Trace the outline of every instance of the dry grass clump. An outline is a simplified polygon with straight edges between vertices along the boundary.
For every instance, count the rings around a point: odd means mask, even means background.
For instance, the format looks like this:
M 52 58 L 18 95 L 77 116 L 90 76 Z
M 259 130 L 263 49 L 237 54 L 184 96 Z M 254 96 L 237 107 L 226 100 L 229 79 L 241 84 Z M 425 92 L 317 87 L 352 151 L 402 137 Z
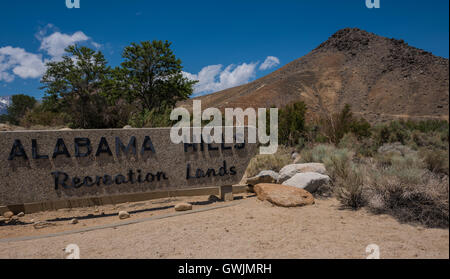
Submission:
M 434 149 L 424 149 L 420 151 L 420 153 L 423 158 L 426 168 L 432 172 L 439 174 L 449 175 L 449 152 L 447 149 L 446 151 Z
M 334 191 L 337 198 L 342 204 L 343 206 L 348 207 L 353 209 L 357 209 L 365 205 L 366 202 L 363 196 L 364 192 L 364 186 L 365 172 L 364 168 L 356 166 L 352 164 L 353 165 L 348 165 L 345 171 L 345 177 L 337 176 L 335 180 L 335 186 Z
M 386 213 L 394 216 L 402 222 L 415 222 L 432 227 L 449 227 L 449 201 L 448 196 L 449 192 L 448 177 L 443 179 L 429 173 L 419 178 L 415 175 L 412 177 L 408 177 L 408 171 L 399 176 L 389 170 L 381 169 L 376 169 L 371 171 L 367 187 L 367 191 L 364 196 L 367 202 L 368 208 L 377 213 Z
M 267 170 L 272 170 L 277 172 L 283 167 L 291 163 L 292 162 L 291 155 L 292 148 L 282 147 L 284 146 L 279 146 L 277 151 L 275 154 L 263 155 L 257 155 L 253 158 L 252 158 L 246 171 L 248 178 L 257 175 L 260 171 Z
M 442 157 L 434 158 L 436 152 L 429 156 L 421 156 L 420 152 L 405 148 L 400 148 L 402 152 L 383 150 L 372 158 L 360 158 L 355 156 L 354 152 L 346 148 L 337 148 L 331 145 L 322 144 L 301 152 L 302 162 L 321 162 L 325 164 L 332 181 L 332 190 L 334 194 L 344 207 L 355 209 L 365 206 L 373 212 L 390 214 L 403 222 L 414 222 L 433 227 L 449 227 L 449 191 L 448 176 L 436 174 L 436 170 L 441 169 L 446 160 Z

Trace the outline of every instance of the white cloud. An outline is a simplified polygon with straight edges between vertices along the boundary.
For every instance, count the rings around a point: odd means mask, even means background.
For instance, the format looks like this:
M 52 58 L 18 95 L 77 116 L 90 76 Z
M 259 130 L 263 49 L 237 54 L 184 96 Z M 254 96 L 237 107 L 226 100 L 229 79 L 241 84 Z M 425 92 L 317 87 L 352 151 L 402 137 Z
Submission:
M 21 48 L 16 48 L 9 46 L 0 48 L 0 80 L 4 80 L 6 82 L 12 82 L 14 79 L 14 74 L 24 79 L 27 78 L 36 78 L 41 76 L 45 71 L 45 65 L 42 59 L 42 55 L 35 54 L 27 52 Z M 11 70 L 13 74 L 10 73 Z
M 24 79 L 29 78 L 39 78 L 45 73 L 46 69 L 45 63 L 49 61 L 59 61 L 65 53 L 65 48 L 70 45 L 83 42 L 92 44 L 97 49 L 101 47 L 101 45 L 95 42 L 81 31 L 77 31 L 71 35 L 62 33 L 58 31 L 54 31 L 55 27 L 49 23 L 48 25 L 41 29 L 35 36 L 41 43 L 39 50 L 42 53 L 31 53 L 26 51 L 22 48 L 9 46 L 0 47 L 0 81 L 12 82 L 16 76 Z M 51 28 L 54 32 L 48 35 L 46 35 Z M 44 53 L 49 58 L 43 58 Z
M 260 65 L 259 70 L 266 70 L 274 67 L 279 65 L 280 64 L 280 60 L 276 57 L 272 56 L 267 56 L 267 57 L 264 62 Z
M 88 41 L 90 38 L 80 31 L 78 31 L 71 35 L 65 34 L 59 32 L 55 32 L 48 36 L 43 38 L 41 42 L 40 50 L 46 51 L 48 55 L 52 57 L 52 60 L 60 60 L 62 56 L 63 56 L 65 52 L 65 48 L 76 43 Z
M 194 74 L 183 72 L 184 76 L 192 80 L 196 80 L 200 81 L 194 86 L 194 96 L 201 95 L 226 89 L 247 83 L 256 76 L 256 68 L 258 63 L 243 63 L 237 66 L 232 64 L 222 70 L 223 66 L 221 65 L 212 65 L 204 67 L 198 74 Z

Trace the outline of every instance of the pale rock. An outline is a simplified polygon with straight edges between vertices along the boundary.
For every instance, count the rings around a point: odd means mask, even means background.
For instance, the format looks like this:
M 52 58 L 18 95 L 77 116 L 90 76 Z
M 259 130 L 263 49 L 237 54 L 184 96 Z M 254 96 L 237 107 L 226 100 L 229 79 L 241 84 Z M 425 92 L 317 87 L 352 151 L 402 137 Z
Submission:
M 175 205 L 175 210 L 178 211 L 183 211 L 192 210 L 192 204 L 186 203 L 182 203 Z
M 320 163 L 303 163 L 301 164 L 292 164 L 284 166 L 280 171 L 277 183 L 281 184 L 282 183 L 289 179 L 298 173 L 313 172 L 321 174 L 326 174 L 326 169 L 324 164 Z
M 314 198 L 311 193 L 303 189 L 298 188 L 290 186 L 275 184 L 258 184 L 254 186 L 255 191 L 259 200 L 263 201 L 267 201 L 275 205 L 285 207 L 296 207 L 301 206 L 310 205 L 314 204 Z
M 3 217 L 8 218 L 6 219 L 10 219 L 13 215 L 14 217 L 14 213 L 12 211 L 8 211 L 3 213 Z
M 130 214 L 126 211 L 119 211 L 118 215 L 120 219 L 126 219 L 130 217 Z
M 282 183 L 283 185 L 292 186 L 297 188 L 304 189 L 311 193 L 313 193 L 320 187 L 330 182 L 330 178 L 329 176 L 318 173 L 312 172 L 306 172 L 304 173 L 298 173 L 294 175 L 294 176 Z
M 247 179 L 247 184 L 252 186 L 257 184 L 264 183 L 276 183 L 276 182 L 278 179 L 279 175 L 277 172 L 270 170 L 263 170 L 257 175 L 253 177 Z

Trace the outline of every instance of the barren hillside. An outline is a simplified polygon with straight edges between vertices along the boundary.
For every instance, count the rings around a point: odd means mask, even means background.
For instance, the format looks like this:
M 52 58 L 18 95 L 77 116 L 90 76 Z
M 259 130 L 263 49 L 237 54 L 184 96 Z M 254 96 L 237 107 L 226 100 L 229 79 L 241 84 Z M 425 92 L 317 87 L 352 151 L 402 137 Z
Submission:
M 216 107 L 220 108 L 231 107 L 269 107 L 274 105 L 280 107 L 295 101 L 302 100 L 307 104 L 311 116 L 338 110 L 346 103 L 351 104 L 354 113 L 360 114 L 373 123 L 400 117 L 448 119 L 449 89 L 449 59 L 435 56 L 428 52 L 410 46 L 402 40 L 385 38 L 356 28 L 346 28 L 335 33 L 330 38 L 308 54 L 288 64 L 271 74 L 247 84 L 197 98 L 202 99 L 202 107 Z M 189 106 L 191 101 L 180 105 Z

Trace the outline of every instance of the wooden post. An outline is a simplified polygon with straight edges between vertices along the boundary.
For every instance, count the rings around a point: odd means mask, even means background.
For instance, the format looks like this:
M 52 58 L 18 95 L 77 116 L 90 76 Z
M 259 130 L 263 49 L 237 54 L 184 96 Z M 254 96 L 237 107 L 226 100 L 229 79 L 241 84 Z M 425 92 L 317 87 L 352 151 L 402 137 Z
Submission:
M 228 185 L 224 186 L 220 186 L 220 199 L 222 199 L 224 201 L 233 201 L 233 196 L 232 185 Z

